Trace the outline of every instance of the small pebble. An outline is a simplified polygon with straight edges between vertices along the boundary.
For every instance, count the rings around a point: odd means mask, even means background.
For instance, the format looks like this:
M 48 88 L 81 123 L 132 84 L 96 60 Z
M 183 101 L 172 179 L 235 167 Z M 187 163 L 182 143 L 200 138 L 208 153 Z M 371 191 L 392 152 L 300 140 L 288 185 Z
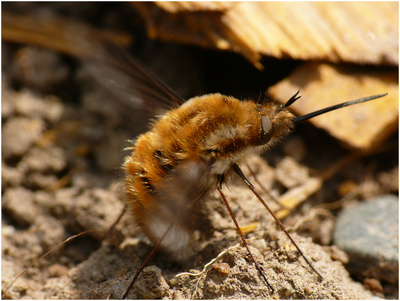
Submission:
M 150 266 L 145 268 L 144 268 L 142 273 L 134 285 L 134 289 L 141 299 L 155 299 L 162 298 L 167 292 L 169 288 L 168 284 L 162 276 L 161 271 L 158 267 L 154 266 Z
M 355 275 L 360 275 L 370 278 L 374 278 L 392 283 L 398 283 L 398 261 L 399 257 L 398 238 L 398 196 L 387 195 L 378 197 L 363 203 L 342 213 L 338 218 L 334 235 L 334 243 L 348 254 L 349 258 L 348 270 Z
M 368 278 L 364 280 L 364 285 L 369 289 L 372 291 L 381 292 L 383 292 L 383 288 L 379 280 L 372 278 Z
M 68 269 L 66 266 L 56 263 L 47 268 L 47 270 L 50 276 L 53 277 L 59 277 L 67 274 L 68 273 Z
M 329 253 L 332 260 L 334 260 L 342 262 L 343 264 L 347 264 L 349 262 L 349 258 L 347 254 L 335 245 L 327 247 L 326 248 L 327 253 Z
M 212 266 L 215 270 L 219 272 L 220 274 L 227 275 L 230 273 L 230 267 L 228 263 L 214 263 Z

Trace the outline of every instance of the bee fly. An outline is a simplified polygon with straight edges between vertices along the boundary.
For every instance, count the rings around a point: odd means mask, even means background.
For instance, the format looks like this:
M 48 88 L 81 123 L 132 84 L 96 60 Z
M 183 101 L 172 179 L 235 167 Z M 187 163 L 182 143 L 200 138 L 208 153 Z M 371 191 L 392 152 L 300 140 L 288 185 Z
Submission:
M 186 101 L 144 68 L 141 64 L 118 49 L 110 45 L 106 45 L 108 54 L 102 57 L 102 62 L 92 64 L 89 59 L 86 64 L 93 75 L 113 93 L 121 95 L 129 95 L 129 99 L 119 100 L 134 108 L 155 109 L 163 108 L 165 112 L 152 122 L 150 130 L 139 136 L 134 144 L 130 147 L 131 153 L 125 160 L 123 167 L 125 174 L 125 185 L 128 207 L 142 230 L 155 244 L 154 248 L 137 272 L 123 296 L 124 299 L 157 248 L 174 253 L 182 252 L 189 244 L 193 231 L 199 229 L 204 222 L 202 211 L 207 194 L 216 188 L 233 221 L 242 241 L 261 276 L 272 292 L 273 289 L 253 256 L 222 190 L 225 179 L 235 172 L 266 208 L 289 238 L 310 267 L 321 280 L 321 275 L 311 264 L 277 218 L 244 175 L 239 166 L 249 155 L 262 154 L 293 130 L 296 124 L 336 109 L 382 97 L 387 94 L 381 94 L 339 104 L 296 118 L 287 108 L 301 97 L 296 92 L 283 106 L 270 103 L 258 104 L 251 100 L 241 101 L 233 97 L 219 94 L 211 94 L 192 98 Z M 118 78 L 108 81 L 103 71 L 112 72 L 112 76 L 122 78 L 127 85 L 121 88 Z

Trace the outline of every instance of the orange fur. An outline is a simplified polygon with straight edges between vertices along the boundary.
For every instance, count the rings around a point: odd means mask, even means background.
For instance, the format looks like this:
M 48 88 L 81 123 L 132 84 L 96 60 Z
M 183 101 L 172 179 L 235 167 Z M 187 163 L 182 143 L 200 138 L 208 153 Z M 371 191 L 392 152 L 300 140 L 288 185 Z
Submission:
M 132 154 L 126 158 L 124 166 L 126 173 L 126 187 L 129 204 L 138 224 L 147 235 L 155 242 L 162 236 L 164 230 L 176 218 L 174 228 L 161 246 L 168 250 L 173 251 L 183 248 L 194 228 L 198 210 L 202 206 L 198 199 L 203 197 L 205 193 L 216 186 L 217 175 L 227 174 L 233 164 L 238 162 L 250 154 L 259 154 L 265 151 L 272 143 L 289 134 L 293 127 L 293 115 L 285 109 L 279 110 L 280 106 L 273 104 L 260 105 L 250 101 L 240 101 L 232 97 L 219 94 L 210 94 L 191 99 L 178 108 L 168 112 L 153 123 L 151 130 L 139 136 L 133 148 Z M 274 129 L 272 137 L 269 142 L 261 146 L 261 116 L 267 116 L 271 121 Z M 174 246 L 174 241 L 185 236 L 185 242 Z M 175 217 L 180 209 L 186 217 Z M 184 178 L 191 171 L 195 174 L 191 177 Z M 164 187 L 166 182 L 170 188 Z

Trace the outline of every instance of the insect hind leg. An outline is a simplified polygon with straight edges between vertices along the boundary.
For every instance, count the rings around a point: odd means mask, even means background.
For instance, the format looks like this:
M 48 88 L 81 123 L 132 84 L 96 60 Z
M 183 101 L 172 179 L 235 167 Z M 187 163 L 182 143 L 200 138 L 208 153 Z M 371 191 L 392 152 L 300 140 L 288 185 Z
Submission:
M 128 287 L 122 297 L 122 299 L 126 299 L 129 293 L 140 274 L 146 266 L 164 239 L 168 234 L 173 226 L 174 226 L 174 222 L 172 222 L 165 231 L 164 233 L 152 250 L 146 259 L 137 271 L 130 283 Z
M 217 189 L 231 217 L 240 236 L 244 245 L 246 248 L 256 267 L 259 272 L 266 283 L 271 290 L 271 292 L 275 292 L 273 288 L 270 284 L 254 257 L 240 228 L 235 218 L 227 200 L 225 196 L 222 191 L 222 184 L 224 180 L 224 176 L 220 175 L 218 180 Z

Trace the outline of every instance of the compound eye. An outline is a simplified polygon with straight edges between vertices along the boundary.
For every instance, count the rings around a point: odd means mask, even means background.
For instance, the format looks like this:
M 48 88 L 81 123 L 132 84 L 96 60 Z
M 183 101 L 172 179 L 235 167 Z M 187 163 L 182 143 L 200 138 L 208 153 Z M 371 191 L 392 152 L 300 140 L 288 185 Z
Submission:
M 273 125 L 271 121 L 268 117 L 264 116 L 261 116 L 261 124 L 262 128 L 261 139 L 261 145 L 268 143 L 272 137 L 274 133 Z

